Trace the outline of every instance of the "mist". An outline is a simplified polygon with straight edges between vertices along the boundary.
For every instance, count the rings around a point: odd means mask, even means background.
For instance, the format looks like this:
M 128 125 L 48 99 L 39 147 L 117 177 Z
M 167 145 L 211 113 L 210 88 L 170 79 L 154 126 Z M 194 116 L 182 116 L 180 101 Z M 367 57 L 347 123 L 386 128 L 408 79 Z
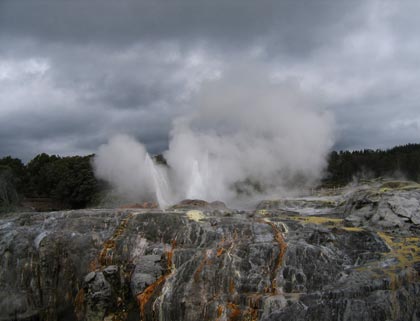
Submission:
M 95 156 L 94 161 L 95 175 L 100 178 L 110 182 L 114 188 L 113 192 L 127 200 L 157 201 L 162 208 L 167 206 L 166 200 L 170 200 L 169 189 L 167 185 L 166 170 L 162 165 L 154 164 L 152 159 L 146 150 L 145 146 L 131 137 L 124 135 L 117 135 L 111 139 L 107 144 L 101 146 Z
M 326 164 L 326 157 L 333 145 L 333 117 L 322 105 L 322 100 L 319 96 L 302 91 L 295 81 L 280 81 L 270 76 L 269 70 L 240 65 L 227 70 L 217 78 L 203 82 L 188 102 L 191 107 L 189 113 L 174 119 L 169 138 L 169 147 L 163 154 L 168 163 L 167 167 L 153 163 L 142 143 L 126 136 L 116 136 L 100 148 L 94 160 L 96 176 L 110 182 L 121 195 L 129 195 L 140 200 L 157 200 L 162 209 L 183 199 L 203 199 L 207 201 L 221 200 L 229 204 L 248 203 L 258 199 L 294 194 L 314 184 L 320 179 Z

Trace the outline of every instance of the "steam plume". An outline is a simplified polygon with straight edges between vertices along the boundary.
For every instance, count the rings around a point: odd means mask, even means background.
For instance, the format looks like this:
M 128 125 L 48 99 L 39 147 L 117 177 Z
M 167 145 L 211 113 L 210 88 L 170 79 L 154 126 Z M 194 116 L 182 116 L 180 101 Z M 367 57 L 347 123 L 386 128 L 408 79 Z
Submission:
M 230 203 L 243 199 L 248 199 L 258 195 L 267 195 L 283 193 L 313 183 L 319 178 L 326 163 L 325 157 L 332 145 L 332 117 L 316 105 L 316 99 L 303 94 L 295 84 L 274 82 L 260 69 L 247 69 L 241 68 L 231 70 L 218 79 L 204 84 L 192 100 L 192 105 L 196 108 L 188 115 L 175 119 L 170 135 L 169 148 L 164 154 L 169 166 L 163 167 L 152 162 L 143 145 L 128 137 L 120 136 L 113 139 L 106 145 L 101 146 L 95 159 L 96 175 L 113 183 L 120 192 L 134 194 L 142 198 L 151 197 L 158 200 L 163 207 L 185 198 L 198 198 L 210 201 L 221 200 Z
M 162 208 L 168 206 L 171 199 L 166 170 L 162 165 L 155 164 L 146 150 L 143 144 L 128 136 L 122 135 L 118 135 L 110 140 L 108 144 L 101 146 L 94 159 L 95 171 L 95 175 L 112 183 L 116 190 L 117 194 L 122 195 L 127 199 L 140 200 L 156 200 Z

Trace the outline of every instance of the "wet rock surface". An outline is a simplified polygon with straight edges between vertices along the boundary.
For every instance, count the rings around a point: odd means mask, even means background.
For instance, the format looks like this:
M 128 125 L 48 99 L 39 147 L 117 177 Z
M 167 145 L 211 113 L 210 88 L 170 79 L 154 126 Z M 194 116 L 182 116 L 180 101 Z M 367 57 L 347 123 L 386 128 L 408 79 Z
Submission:
M 267 202 L 255 211 L 244 212 L 230 211 L 219 203 L 217 209 L 199 201 L 187 202 L 167 212 L 149 209 L 89 210 L 45 213 L 15 213 L 0 218 L 0 320 L 181 320 L 185 321 L 210 320 L 420 320 L 420 235 L 417 228 L 413 190 L 397 191 L 387 190 L 386 203 L 392 205 L 397 216 L 407 218 L 401 228 L 392 228 L 366 220 L 359 224 L 350 224 L 352 215 L 358 215 L 357 202 L 363 202 L 365 194 L 357 190 L 347 198 L 346 211 L 337 205 L 337 213 L 330 209 L 326 215 L 300 215 L 298 210 L 291 212 L 280 210 Z

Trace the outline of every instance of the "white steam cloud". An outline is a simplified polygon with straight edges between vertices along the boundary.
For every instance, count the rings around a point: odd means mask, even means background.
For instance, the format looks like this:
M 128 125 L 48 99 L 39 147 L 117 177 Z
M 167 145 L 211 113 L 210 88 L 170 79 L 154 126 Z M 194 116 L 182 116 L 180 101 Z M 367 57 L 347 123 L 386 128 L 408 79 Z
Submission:
M 155 164 L 147 153 L 143 145 L 126 136 L 114 137 L 108 144 L 101 146 L 95 158 L 95 167 L 97 176 L 111 182 L 120 193 L 142 199 L 156 199 L 162 208 L 186 198 L 203 199 L 208 201 L 221 200 L 229 204 L 253 198 L 280 194 L 315 183 L 319 179 L 326 164 L 326 156 L 333 143 L 333 124 L 331 115 L 317 106 L 316 99 L 303 94 L 296 85 L 288 83 L 277 83 L 260 70 L 243 71 L 236 69 L 224 74 L 221 78 L 204 83 L 192 101 L 195 110 L 188 115 L 175 119 L 170 136 L 169 148 L 164 154 L 169 167 Z
M 98 177 L 112 183 L 117 194 L 121 195 L 128 199 L 147 200 L 155 200 L 163 207 L 167 206 L 171 196 L 168 183 L 166 168 L 162 165 L 154 164 L 154 163 L 143 144 L 128 136 L 122 135 L 118 135 L 111 139 L 108 144 L 102 145 L 99 149 L 94 159 L 95 173 Z

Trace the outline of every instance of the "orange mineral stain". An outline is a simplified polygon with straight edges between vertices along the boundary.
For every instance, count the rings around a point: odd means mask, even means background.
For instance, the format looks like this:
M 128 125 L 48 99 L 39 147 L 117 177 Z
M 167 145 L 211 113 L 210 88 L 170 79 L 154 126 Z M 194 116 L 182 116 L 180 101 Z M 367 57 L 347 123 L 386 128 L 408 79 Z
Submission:
M 172 272 L 173 251 L 176 246 L 176 242 L 174 239 L 171 243 L 171 249 L 166 252 L 167 260 L 167 269 L 168 267 L 167 273 L 158 278 L 154 283 L 150 285 L 141 293 L 136 296 L 137 300 L 140 310 L 140 320 L 145 320 L 146 312 L 146 306 L 155 293 L 157 289 L 161 287 Z

